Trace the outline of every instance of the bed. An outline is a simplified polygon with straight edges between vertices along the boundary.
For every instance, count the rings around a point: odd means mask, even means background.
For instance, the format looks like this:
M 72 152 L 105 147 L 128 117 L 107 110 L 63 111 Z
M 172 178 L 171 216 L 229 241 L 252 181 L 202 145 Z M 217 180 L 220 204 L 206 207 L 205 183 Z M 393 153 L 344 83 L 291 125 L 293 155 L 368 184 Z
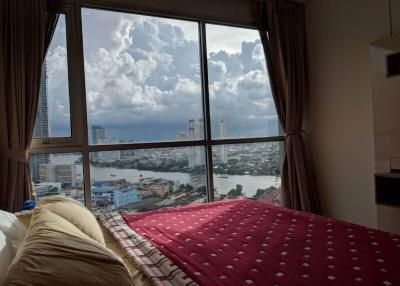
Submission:
M 247 199 L 237 199 L 142 213 L 114 212 L 101 214 L 99 218 L 102 224 L 120 245 L 132 266 L 140 275 L 143 285 L 315 285 L 400 285 L 400 275 L 397 270 L 400 260 L 400 236 L 320 216 L 278 207 Z
M 131 256 L 123 250 L 118 241 L 113 236 L 105 227 L 101 227 L 104 236 L 106 247 L 111 250 L 122 259 L 124 263 L 135 286 L 151 286 L 153 285 L 147 277 L 136 265 L 133 260 Z

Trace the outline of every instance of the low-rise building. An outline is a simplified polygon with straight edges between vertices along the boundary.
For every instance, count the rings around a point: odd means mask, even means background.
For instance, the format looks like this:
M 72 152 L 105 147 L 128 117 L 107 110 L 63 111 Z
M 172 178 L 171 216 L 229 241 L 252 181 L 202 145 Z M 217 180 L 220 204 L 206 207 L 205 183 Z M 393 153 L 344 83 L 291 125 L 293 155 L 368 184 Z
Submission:
M 39 200 L 44 197 L 51 195 L 58 195 L 60 190 L 62 189 L 62 183 L 58 182 L 44 182 L 42 183 L 34 184 L 34 189 L 36 196 Z
M 137 188 L 134 186 L 128 186 L 114 185 L 102 184 L 104 185 L 95 184 L 92 188 L 92 203 L 96 206 L 101 208 L 107 206 L 112 208 L 110 209 L 120 208 L 132 203 L 139 201 Z

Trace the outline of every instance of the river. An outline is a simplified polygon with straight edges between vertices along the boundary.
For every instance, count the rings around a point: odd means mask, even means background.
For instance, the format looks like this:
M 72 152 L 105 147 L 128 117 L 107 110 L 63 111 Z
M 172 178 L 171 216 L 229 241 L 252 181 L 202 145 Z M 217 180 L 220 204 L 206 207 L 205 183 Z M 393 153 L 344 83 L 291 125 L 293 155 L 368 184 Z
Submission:
M 179 180 L 180 184 L 192 183 L 192 175 L 188 173 L 172 172 L 164 172 L 142 171 L 135 169 L 122 169 L 112 168 L 94 167 L 92 166 L 90 171 L 92 180 L 106 180 L 125 179 L 130 182 L 137 182 L 142 177 L 148 177 L 161 178 L 171 180 Z M 256 193 L 257 189 L 264 189 L 271 186 L 277 186 L 280 182 L 279 178 L 272 176 L 262 176 L 240 175 L 227 175 L 222 178 L 218 175 L 213 175 L 214 185 L 218 193 L 225 194 L 236 187 L 236 183 L 243 186 L 243 191 L 247 197 L 251 197 Z
M 191 174 L 178 172 L 164 172 L 142 171 L 135 169 L 122 169 L 102 167 L 95 167 L 91 166 L 90 170 L 91 180 L 106 180 L 125 179 L 130 182 L 137 182 L 142 177 L 147 177 L 162 178 L 170 180 L 179 180 L 180 184 L 192 183 L 193 177 Z M 217 175 L 213 175 L 214 186 L 219 194 L 226 194 L 238 184 L 243 185 L 243 192 L 247 197 L 251 197 L 256 193 L 257 189 L 264 189 L 272 186 L 276 187 L 280 185 L 280 178 L 273 176 L 262 176 L 240 175 L 224 175 L 224 179 Z M 68 164 L 73 164 L 81 155 L 61 154 L 59 155 L 51 155 L 51 163 Z M 79 177 L 83 179 L 82 165 L 77 163 L 77 172 Z

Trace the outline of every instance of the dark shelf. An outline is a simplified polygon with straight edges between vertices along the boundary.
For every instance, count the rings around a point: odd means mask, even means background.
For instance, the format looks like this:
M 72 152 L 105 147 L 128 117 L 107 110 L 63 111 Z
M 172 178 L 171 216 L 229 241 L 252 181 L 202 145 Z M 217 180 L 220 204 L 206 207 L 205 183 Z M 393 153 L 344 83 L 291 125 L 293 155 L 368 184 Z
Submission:
M 375 188 L 376 204 L 383 204 L 398 207 L 400 207 L 400 173 L 390 172 L 386 173 L 375 174 Z
M 387 56 L 387 73 L 388 77 L 399 75 L 400 75 L 400 53 L 395 53 Z

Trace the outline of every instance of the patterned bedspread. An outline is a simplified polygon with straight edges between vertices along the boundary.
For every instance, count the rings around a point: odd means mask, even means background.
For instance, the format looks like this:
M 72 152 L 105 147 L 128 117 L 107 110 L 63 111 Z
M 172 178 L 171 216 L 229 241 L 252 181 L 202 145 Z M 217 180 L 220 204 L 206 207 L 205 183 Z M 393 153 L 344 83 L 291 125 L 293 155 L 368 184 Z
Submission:
M 224 201 L 144 213 L 109 213 L 101 215 L 101 220 L 135 262 L 146 274 L 155 285 L 200 285 L 204 286 L 219 285 L 341 285 L 400 285 L 400 236 L 335 220 L 324 217 L 273 206 L 250 200 L 228 200 Z

